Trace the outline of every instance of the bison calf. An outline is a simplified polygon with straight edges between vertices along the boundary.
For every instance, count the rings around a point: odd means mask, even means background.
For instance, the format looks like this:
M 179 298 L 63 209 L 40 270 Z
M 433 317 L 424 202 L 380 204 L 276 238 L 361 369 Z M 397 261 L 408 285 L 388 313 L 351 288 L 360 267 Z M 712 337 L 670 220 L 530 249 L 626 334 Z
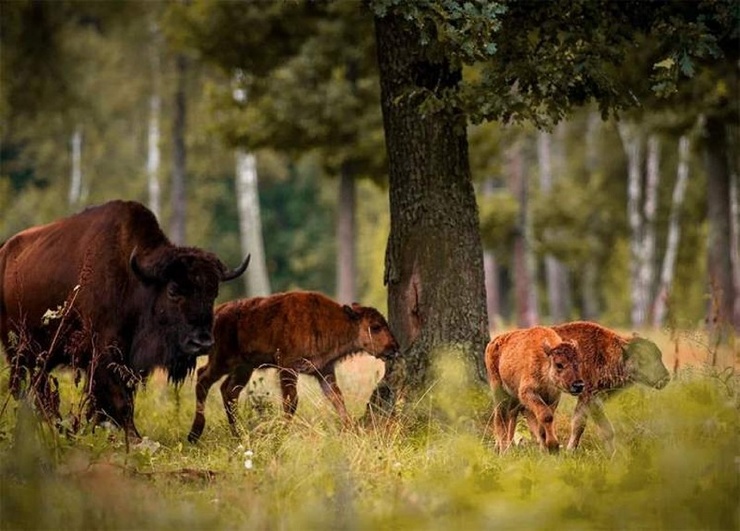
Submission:
M 602 399 L 618 390 L 637 382 L 660 390 L 670 381 L 670 375 L 661 358 L 661 353 L 657 346 L 647 339 L 636 337 L 627 339 L 610 330 L 595 323 L 579 321 L 553 326 L 553 330 L 564 339 L 577 341 L 581 350 L 580 366 L 587 390 L 579 396 L 572 421 L 571 432 L 567 448 L 572 451 L 577 448 L 586 425 L 587 416 L 591 416 L 595 421 L 609 451 L 613 452 L 614 429 L 604 412 Z
M 578 365 L 578 346 L 576 342 L 563 340 L 552 330 L 541 326 L 528 329 L 517 330 L 498 336 L 489 342 L 485 354 L 485 362 L 489 381 L 494 397 L 494 432 L 499 451 L 504 452 L 510 445 L 514 435 L 518 413 L 523 412 L 532 433 L 536 436 L 541 447 L 551 452 L 558 452 L 559 445 L 553 426 L 553 418 L 562 390 L 574 395 L 580 394 L 584 388 Z
M 398 345 L 384 317 L 375 309 L 358 305 L 343 306 L 321 294 L 313 292 L 288 292 L 266 297 L 259 297 L 224 303 L 216 308 L 214 330 L 215 345 L 209 354 L 208 363 L 197 371 L 196 397 L 196 413 L 188 439 L 194 443 L 201 435 L 205 424 L 204 407 L 209 389 L 220 377 L 229 374 L 220 387 L 228 420 L 234 431 L 234 410 L 240 393 L 257 367 L 274 367 L 278 369 L 284 410 L 289 417 L 293 415 L 298 405 L 297 388 L 298 373 L 310 374 L 318 379 L 322 390 L 345 422 L 350 420 L 335 375 L 335 364 L 344 357 L 362 350 L 380 358 L 396 356 Z

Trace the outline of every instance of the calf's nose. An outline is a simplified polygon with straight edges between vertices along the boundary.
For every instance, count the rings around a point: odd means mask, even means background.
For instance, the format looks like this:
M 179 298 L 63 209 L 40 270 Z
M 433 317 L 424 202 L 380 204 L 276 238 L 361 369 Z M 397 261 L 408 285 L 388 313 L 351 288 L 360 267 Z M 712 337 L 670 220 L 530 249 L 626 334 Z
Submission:
M 576 395 L 580 394 L 584 389 L 585 388 L 585 384 L 584 382 L 579 380 L 571 384 L 570 390 L 571 394 Z

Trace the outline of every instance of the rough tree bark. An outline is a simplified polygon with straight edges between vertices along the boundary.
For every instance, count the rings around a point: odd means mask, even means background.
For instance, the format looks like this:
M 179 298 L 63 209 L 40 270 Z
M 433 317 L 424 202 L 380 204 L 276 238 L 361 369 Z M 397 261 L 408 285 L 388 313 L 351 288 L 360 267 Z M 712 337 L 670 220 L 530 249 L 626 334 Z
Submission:
M 400 394 L 419 394 L 428 387 L 432 357 L 438 353 L 462 351 L 479 378 L 484 379 L 482 356 L 488 340 L 482 246 L 478 226 L 478 212 L 469 166 L 465 116 L 454 109 L 431 110 L 422 106 L 429 96 L 437 96 L 457 86 L 461 79 L 461 71 L 446 62 L 432 62 L 426 55 L 418 32 L 412 23 L 396 15 L 375 18 L 376 38 L 381 90 L 381 99 L 389 167 L 391 229 L 386 251 L 385 283 L 388 287 L 388 308 L 390 325 L 403 350 L 398 360 L 387 364 L 386 373 L 371 397 L 369 411 L 388 410 Z

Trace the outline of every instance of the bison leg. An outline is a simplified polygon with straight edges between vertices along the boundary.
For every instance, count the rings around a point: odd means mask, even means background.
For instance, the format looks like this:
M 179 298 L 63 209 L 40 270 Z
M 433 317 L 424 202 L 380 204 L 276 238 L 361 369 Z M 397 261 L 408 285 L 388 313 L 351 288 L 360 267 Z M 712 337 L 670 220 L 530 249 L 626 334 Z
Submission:
M 192 426 L 188 436 L 188 441 L 192 443 L 196 443 L 203 431 L 205 424 L 205 402 L 209 391 L 211 387 L 224 373 L 213 368 L 215 367 L 209 363 L 204 366 L 197 369 L 196 392 L 196 410 Z
M 346 408 L 341 391 L 337 384 L 334 366 L 325 369 L 319 376 L 319 378 L 321 389 L 324 394 L 330 401 L 346 426 L 351 425 L 351 420 Z
M 298 405 L 297 386 L 298 375 L 295 371 L 288 369 L 280 369 L 279 373 L 280 383 L 283 400 L 283 407 L 286 417 L 290 418 L 294 415 Z
M 588 410 L 590 415 L 595 422 L 606 447 L 607 452 L 611 455 L 615 452 L 614 437 L 614 430 L 611 423 L 607 417 L 603 408 L 603 403 L 600 398 L 596 397 L 590 402 Z
M 551 453 L 556 453 L 559 449 L 559 443 L 553 427 L 554 412 L 534 390 L 528 390 L 522 393 L 521 400 L 522 404 L 533 414 L 537 421 L 541 426 L 540 430 L 544 430 L 544 447 Z
M 228 376 L 221 386 L 221 392 L 224 405 L 231 430 L 235 437 L 239 435 L 236 429 L 236 413 L 239 395 L 248 382 L 253 370 L 251 367 L 240 366 Z
M 507 437 L 507 424 L 508 420 L 507 415 L 508 411 L 500 405 L 495 408 L 493 421 L 494 429 L 494 433 L 499 453 L 504 453 L 508 446 L 506 441 Z
M 574 412 L 571 423 L 571 431 L 567 447 L 568 451 L 575 451 L 579 444 L 581 438 L 586 426 L 588 411 L 590 408 L 590 402 L 583 397 L 579 397 Z
M 494 407 L 492 424 L 498 452 L 503 453 L 507 450 L 513 437 L 513 431 L 510 432 L 510 427 L 512 423 L 516 424 L 516 418 L 518 412 L 512 399 L 503 389 L 499 380 L 495 376 L 491 381 L 491 386 L 494 398 Z

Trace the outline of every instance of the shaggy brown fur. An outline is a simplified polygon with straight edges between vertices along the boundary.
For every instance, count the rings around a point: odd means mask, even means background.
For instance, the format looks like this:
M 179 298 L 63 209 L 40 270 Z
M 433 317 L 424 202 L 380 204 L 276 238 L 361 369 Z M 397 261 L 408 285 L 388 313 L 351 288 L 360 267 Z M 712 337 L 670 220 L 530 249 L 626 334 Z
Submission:
M 613 331 L 595 323 L 579 321 L 553 326 L 553 330 L 564 339 L 574 340 L 578 342 L 581 352 L 581 370 L 586 386 L 585 391 L 579 396 L 572 421 L 568 449 L 573 451 L 577 448 L 586 425 L 587 415 L 595 420 L 609 451 L 613 452 L 614 429 L 604 412 L 602 398 L 615 391 L 635 383 L 639 383 L 659 389 L 665 386 L 670 379 L 669 372 L 662 362 L 660 350 L 654 343 L 639 337 L 625 338 Z
M 523 412 L 532 432 L 536 436 L 541 447 L 551 452 L 558 452 L 559 445 L 553 426 L 553 418 L 562 390 L 577 396 L 584 388 L 578 365 L 578 346 L 576 342 L 563 340 L 553 331 L 544 327 L 534 327 L 529 329 L 517 330 L 500 335 L 489 342 L 484 356 L 489 381 L 494 397 L 493 425 L 499 451 L 504 452 L 510 445 L 514 435 L 518 413 Z
M 380 358 L 395 356 L 399 347 L 384 317 L 375 309 L 358 305 L 344 306 L 319 293 L 298 291 L 229 302 L 216 307 L 214 333 L 216 343 L 209 355 L 208 363 L 197 371 L 196 400 L 196 413 L 189 436 L 191 442 L 196 442 L 202 433 L 205 423 L 204 408 L 209 388 L 224 375 L 229 375 L 220 387 L 230 426 L 235 429 L 234 409 L 239 395 L 255 369 L 270 366 L 278 368 L 285 414 L 291 417 L 297 408 L 297 373 L 310 374 L 318 379 L 322 390 L 345 422 L 350 420 L 335 375 L 335 364 L 344 357 L 362 350 Z
M 134 424 L 134 391 L 137 383 L 157 366 L 166 367 L 172 380 L 180 382 L 195 365 L 195 357 L 212 345 L 213 305 L 220 282 L 238 276 L 246 267 L 246 262 L 230 273 L 216 256 L 200 249 L 175 246 L 168 241 L 151 212 L 142 205 L 134 202 L 113 201 L 46 225 L 27 229 L 9 239 L 0 249 L 0 336 L 9 360 L 11 389 L 16 398 L 28 384 L 35 392 L 39 409 L 51 418 L 59 417 L 58 402 L 49 373 L 56 366 L 65 365 L 84 370 L 89 380 L 90 402 L 89 416 L 95 420 L 111 419 L 135 439 L 139 436 Z M 42 317 L 48 311 L 65 308 L 45 325 Z

